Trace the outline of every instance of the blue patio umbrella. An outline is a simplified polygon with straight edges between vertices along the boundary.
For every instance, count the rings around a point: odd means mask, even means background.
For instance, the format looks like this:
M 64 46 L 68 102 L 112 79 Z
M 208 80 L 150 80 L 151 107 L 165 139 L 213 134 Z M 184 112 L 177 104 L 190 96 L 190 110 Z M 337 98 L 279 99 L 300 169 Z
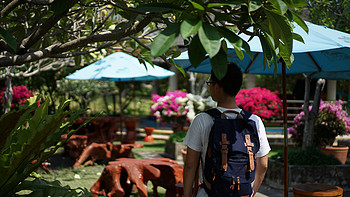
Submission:
M 294 32 L 302 36 L 304 40 L 305 44 L 295 40 L 293 42 L 293 49 L 294 61 L 290 69 L 286 69 L 286 74 L 295 74 L 306 73 L 325 72 L 350 71 L 350 34 L 331 29 L 326 27 L 313 24 L 307 21 L 306 23 L 309 29 L 309 33 L 307 33 L 299 26 L 295 24 Z M 256 74 L 273 75 L 274 73 L 274 66 L 268 67 L 264 70 L 262 49 L 259 38 L 255 37 L 248 42 L 253 55 L 253 59 L 250 59 L 246 53 L 242 62 L 237 56 L 232 46 L 228 45 L 228 61 L 236 63 L 244 73 Z M 204 60 L 197 68 L 192 67 L 186 50 L 180 56 L 175 59 L 175 62 L 186 70 L 201 73 L 210 73 L 211 67 L 209 59 Z M 277 68 L 277 74 L 282 74 L 282 67 L 280 64 Z M 242 34 L 238 35 L 247 41 L 249 36 Z
M 116 52 L 81 69 L 66 77 L 67 79 L 84 80 L 93 80 L 91 79 L 106 81 L 118 81 L 122 82 L 133 81 L 146 81 L 159 79 L 163 79 L 171 76 L 175 74 L 174 72 L 165 69 L 161 67 L 155 65 L 153 66 L 148 63 L 142 64 L 137 58 L 122 52 Z
M 146 62 L 145 64 L 141 63 L 137 58 L 122 52 L 116 52 L 83 68 L 77 71 L 66 77 L 67 79 L 82 80 L 92 80 L 111 81 L 124 82 L 147 81 L 161 79 L 163 79 L 174 75 L 175 73 L 167 70 L 163 68 L 156 65 L 152 65 Z M 121 96 L 121 83 L 119 83 L 119 102 L 120 108 L 122 107 Z M 123 114 L 121 109 L 120 114 L 120 125 L 122 131 Z M 135 98 L 135 89 L 133 92 Z
M 264 69 L 263 62 L 263 51 L 259 40 L 256 36 L 248 42 L 253 55 L 251 60 L 247 54 L 244 55 L 244 59 L 240 60 L 237 56 L 232 46 L 228 46 L 228 61 L 236 63 L 244 73 L 270 75 L 277 73 L 279 75 L 283 74 L 283 99 L 284 133 L 285 171 L 285 186 L 284 188 L 285 196 L 288 196 L 288 141 L 286 111 L 286 88 L 285 74 L 296 74 L 305 73 L 314 78 L 321 77 L 327 79 L 349 79 L 350 74 L 350 34 L 342 32 L 325 27 L 306 22 L 309 32 L 307 33 L 299 26 L 295 23 L 293 32 L 302 36 L 304 43 L 293 40 L 293 47 L 292 52 L 294 56 L 294 61 L 289 69 L 286 69 L 286 66 L 281 63 L 277 66 L 277 70 L 275 73 L 275 67 L 267 68 Z M 201 73 L 210 73 L 212 69 L 209 58 L 206 59 L 196 68 L 191 65 L 187 52 L 182 53 L 179 57 L 175 58 L 175 62 L 186 70 L 189 71 Z M 241 33 L 239 36 L 245 40 L 248 41 L 250 37 Z

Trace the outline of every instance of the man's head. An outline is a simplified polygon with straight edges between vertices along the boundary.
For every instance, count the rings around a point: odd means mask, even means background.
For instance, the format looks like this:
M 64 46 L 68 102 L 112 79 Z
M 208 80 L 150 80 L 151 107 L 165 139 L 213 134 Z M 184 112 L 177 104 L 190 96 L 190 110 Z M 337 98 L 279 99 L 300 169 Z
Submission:
M 242 73 L 239 67 L 234 63 L 229 62 L 226 74 L 223 79 L 219 80 L 218 79 L 213 72 L 212 70 L 211 75 L 210 81 L 217 82 L 217 86 L 218 85 L 223 88 L 223 90 L 227 95 L 236 96 L 240 89 L 242 84 Z

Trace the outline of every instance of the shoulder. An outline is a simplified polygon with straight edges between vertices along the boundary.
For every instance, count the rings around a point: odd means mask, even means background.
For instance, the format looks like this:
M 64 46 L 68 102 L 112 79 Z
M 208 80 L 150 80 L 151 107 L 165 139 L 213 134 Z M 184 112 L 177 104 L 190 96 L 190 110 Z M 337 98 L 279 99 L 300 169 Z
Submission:
M 263 123 L 262 122 L 261 118 L 257 115 L 253 114 L 248 118 L 251 120 L 255 121 L 257 123 L 261 123 L 259 122 Z
M 207 113 L 206 112 L 202 112 L 198 114 L 197 114 L 194 119 L 192 123 L 199 122 L 203 122 L 212 121 L 213 119 L 213 117 Z

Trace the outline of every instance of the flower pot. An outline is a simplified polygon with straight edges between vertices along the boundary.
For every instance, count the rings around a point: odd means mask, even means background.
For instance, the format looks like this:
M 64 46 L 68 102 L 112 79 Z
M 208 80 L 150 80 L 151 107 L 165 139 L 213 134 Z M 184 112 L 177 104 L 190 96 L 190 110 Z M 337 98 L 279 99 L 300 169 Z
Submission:
M 322 152 L 327 155 L 331 155 L 337 159 L 343 164 L 345 164 L 347 157 L 347 155 L 349 148 L 348 146 L 324 146 L 319 148 L 321 152 Z
M 153 142 L 154 140 L 155 139 L 151 136 L 154 130 L 154 127 L 144 127 L 144 128 L 146 135 L 144 138 L 144 141 L 147 142 Z

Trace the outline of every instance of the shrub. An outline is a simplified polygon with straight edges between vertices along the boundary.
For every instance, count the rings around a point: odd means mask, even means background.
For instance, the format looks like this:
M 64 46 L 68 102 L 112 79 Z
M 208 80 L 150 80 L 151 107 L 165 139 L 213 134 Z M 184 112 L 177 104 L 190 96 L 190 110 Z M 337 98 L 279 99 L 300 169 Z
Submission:
M 257 87 L 255 88 L 247 89 L 243 89 L 238 93 L 236 97 L 236 101 L 238 106 L 243 109 L 251 112 L 261 117 L 264 122 L 265 119 L 269 119 L 271 120 L 276 119 L 281 117 L 282 109 L 282 105 L 281 100 L 279 97 L 279 93 L 278 91 L 272 92 L 270 90 L 263 88 Z
M 341 164 L 339 160 L 330 155 L 326 155 L 319 150 L 318 148 L 314 147 L 308 147 L 305 151 L 301 150 L 293 150 L 288 152 L 288 164 L 293 165 L 310 165 L 314 166 L 323 165 L 337 165 Z M 270 157 L 280 162 L 284 162 L 284 156 L 283 152 L 280 152 L 275 155 Z
M 172 133 L 169 137 L 169 140 L 172 142 L 183 142 L 185 138 L 187 132 L 185 131 L 180 131 Z
M 27 99 L 33 96 L 32 92 L 34 91 L 29 91 L 26 86 L 13 86 L 12 91 L 12 100 L 11 107 L 14 108 L 18 108 L 19 105 L 24 105 L 27 101 Z M 0 101 L 3 102 L 5 90 L 7 89 L 3 88 L 4 89 L 0 90 Z
M 314 129 L 314 142 L 313 142 L 315 146 L 331 146 L 338 135 L 342 135 L 346 134 L 350 132 L 350 119 L 346 111 L 342 107 L 343 101 L 339 100 L 340 101 L 324 103 L 322 100 L 320 104 L 318 116 L 315 122 Z M 294 119 L 294 123 L 292 127 L 287 130 L 292 134 L 292 138 L 294 142 L 301 146 L 303 136 L 305 120 L 305 116 L 304 112 L 300 112 Z M 310 106 L 310 111 L 312 106 Z

